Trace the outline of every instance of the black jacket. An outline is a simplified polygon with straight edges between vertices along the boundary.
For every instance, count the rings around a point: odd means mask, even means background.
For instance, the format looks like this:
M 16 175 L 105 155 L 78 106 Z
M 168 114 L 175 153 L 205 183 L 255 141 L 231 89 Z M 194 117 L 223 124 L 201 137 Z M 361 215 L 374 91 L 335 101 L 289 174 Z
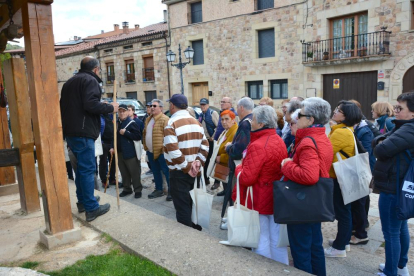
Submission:
M 130 159 L 136 157 L 135 146 L 133 141 L 137 141 L 141 140 L 141 133 L 139 125 L 133 119 L 132 121 L 128 116 L 124 121 L 118 122 L 117 131 L 117 148 L 118 152 L 122 154 L 123 159 Z M 126 128 L 124 135 L 119 134 L 119 130 Z
M 102 80 L 97 75 L 90 71 L 80 70 L 79 73 L 74 76 L 63 85 L 60 102 L 63 132 L 64 136 L 88 137 L 89 138 L 97 139 L 100 133 L 100 114 L 113 113 L 113 106 L 100 102 L 101 96 L 101 88 L 99 84 Z
M 382 192 L 393 194 L 396 194 L 397 172 L 397 158 L 400 158 L 400 167 L 398 183 L 401 184 L 410 165 L 407 161 L 405 157 L 409 158 L 406 152 L 408 149 L 413 156 L 414 152 L 414 119 L 411 120 L 394 120 L 395 127 L 392 131 L 377 137 L 373 141 L 373 146 L 374 154 L 377 159 L 374 168 L 373 173 L 375 188 Z M 382 139 L 383 143 L 379 143 Z
M 109 144 L 113 146 L 114 138 L 114 130 L 113 121 L 110 114 L 104 114 L 103 117 L 105 121 L 105 126 L 102 137 L 102 142 L 106 144 Z

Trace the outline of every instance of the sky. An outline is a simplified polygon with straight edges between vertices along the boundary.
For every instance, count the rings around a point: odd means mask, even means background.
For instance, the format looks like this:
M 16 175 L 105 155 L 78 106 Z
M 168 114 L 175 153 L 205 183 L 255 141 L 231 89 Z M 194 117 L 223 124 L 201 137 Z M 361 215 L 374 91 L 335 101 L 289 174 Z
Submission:
M 167 9 L 166 5 L 161 3 L 161 0 L 120 0 L 116 1 L 110 0 L 55 0 L 52 5 L 53 27 L 55 42 L 67 41 L 75 36 L 85 37 L 91 35 L 95 35 L 100 34 L 102 29 L 106 32 L 114 30 L 113 24 L 119 24 L 122 29 L 122 22 L 126 21 L 129 22 L 129 27 L 133 28 L 136 23 L 143 27 L 163 21 L 163 10 Z M 23 38 L 19 40 L 19 45 L 24 46 Z

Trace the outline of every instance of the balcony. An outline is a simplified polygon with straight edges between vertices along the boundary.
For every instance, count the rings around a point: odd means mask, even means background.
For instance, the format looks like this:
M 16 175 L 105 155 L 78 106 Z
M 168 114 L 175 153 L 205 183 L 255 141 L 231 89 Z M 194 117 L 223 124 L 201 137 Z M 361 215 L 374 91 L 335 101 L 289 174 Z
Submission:
M 382 31 L 342 37 L 331 39 L 302 43 L 302 58 L 304 66 L 308 66 L 312 67 L 330 65 L 339 65 L 356 62 L 377 61 L 389 59 L 390 53 L 389 49 L 391 32 L 385 31 L 384 27 Z
M 126 71 L 124 72 L 125 74 L 125 82 L 126 84 L 130 84 L 135 83 L 136 79 L 135 81 L 135 72 Z
M 154 68 L 150 68 L 151 67 L 147 68 L 143 68 L 142 70 L 143 74 L 143 82 L 150 82 L 155 81 L 154 72 Z
M 112 85 L 114 84 L 115 76 L 116 75 L 107 75 L 106 84 L 107 85 Z

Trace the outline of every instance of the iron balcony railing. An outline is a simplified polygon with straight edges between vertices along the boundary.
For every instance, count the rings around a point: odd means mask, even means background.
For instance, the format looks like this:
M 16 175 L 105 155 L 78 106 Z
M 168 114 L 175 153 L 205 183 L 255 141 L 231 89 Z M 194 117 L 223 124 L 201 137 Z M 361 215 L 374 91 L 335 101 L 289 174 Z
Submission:
M 155 80 L 154 73 L 154 68 L 144 68 L 142 69 L 143 75 L 143 80 L 144 82 L 153 81 Z
M 125 71 L 125 83 L 135 83 L 135 72 Z
M 385 28 L 382 28 L 382 31 L 335 38 L 331 39 L 309 42 L 302 42 L 302 55 L 304 63 L 311 62 L 327 61 L 331 60 L 344 59 L 382 55 L 389 55 L 390 53 L 389 48 L 391 32 L 385 31 Z
M 113 85 L 115 79 L 115 75 L 107 75 L 107 77 L 106 84 L 109 85 Z

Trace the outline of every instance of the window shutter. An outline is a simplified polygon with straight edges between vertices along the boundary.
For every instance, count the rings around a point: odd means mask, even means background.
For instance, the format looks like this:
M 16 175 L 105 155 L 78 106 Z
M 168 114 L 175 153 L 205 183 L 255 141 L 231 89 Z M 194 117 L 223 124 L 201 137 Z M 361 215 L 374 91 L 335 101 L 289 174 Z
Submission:
M 268 9 L 269 8 L 273 8 L 274 6 L 274 0 L 257 0 L 258 2 L 257 1 L 258 10 Z
M 194 65 L 199 65 L 204 64 L 204 57 L 203 44 L 203 40 L 199 40 L 197 41 L 193 41 L 192 43 L 192 47 L 194 51 L 193 64 Z
M 199 2 L 191 4 L 191 23 L 195 23 L 202 22 L 202 2 Z
M 275 57 L 275 36 L 274 29 L 267 29 L 269 30 L 264 30 L 258 31 L 258 35 L 259 53 L 259 58 Z

